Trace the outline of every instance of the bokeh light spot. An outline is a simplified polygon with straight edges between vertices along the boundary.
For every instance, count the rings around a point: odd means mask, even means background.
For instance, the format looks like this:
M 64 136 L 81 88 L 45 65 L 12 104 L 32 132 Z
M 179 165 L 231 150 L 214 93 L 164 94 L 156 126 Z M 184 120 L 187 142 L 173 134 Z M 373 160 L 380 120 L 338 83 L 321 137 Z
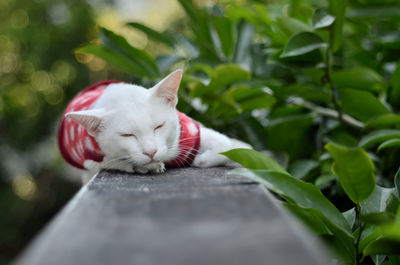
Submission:
M 77 61 L 83 64 L 86 64 L 90 62 L 94 57 L 92 54 L 81 53 L 79 52 L 77 53 L 75 53 L 75 57 Z
M 100 71 L 104 69 L 106 65 L 106 62 L 103 60 L 99 58 L 96 57 L 88 63 L 88 67 L 91 71 L 96 72 Z
M 44 96 L 46 101 L 51 105 L 57 105 L 57 104 L 61 103 L 64 97 L 64 93 L 63 89 L 59 86 L 58 85 L 54 85 L 49 89 L 45 91 Z
M 67 62 L 62 60 L 59 60 L 52 64 L 51 68 L 51 72 L 57 82 L 61 84 L 67 84 L 71 82 L 74 78 L 76 74 L 74 71 L 73 67 Z
M 30 200 L 34 198 L 35 195 L 37 190 L 37 186 L 32 176 L 30 175 L 23 175 L 19 176 L 16 176 L 13 181 L 12 185 L 14 193 L 22 199 L 26 200 Z
M 19 63 L 19 59 L 17 55 L 13 53 L 9 52 L 0 56 L 0 73 L 14 73 L 18 68 Z
M 15 10 L 12 14 L 10 20 L 11 26 L 18 29 L 22 29 L 28 26 L 29 22 L 29 17 L 26 11 L 22 9 L 18 9 L 20 10 Z
M 48 90 L 52 82 L 50 75 L 47 72 L 43 71 L 38 71 L 34 73 L 33 74 L 31 78 L 31 83 L 33 87 L 34 88 L 38 91 L 44 91 Z

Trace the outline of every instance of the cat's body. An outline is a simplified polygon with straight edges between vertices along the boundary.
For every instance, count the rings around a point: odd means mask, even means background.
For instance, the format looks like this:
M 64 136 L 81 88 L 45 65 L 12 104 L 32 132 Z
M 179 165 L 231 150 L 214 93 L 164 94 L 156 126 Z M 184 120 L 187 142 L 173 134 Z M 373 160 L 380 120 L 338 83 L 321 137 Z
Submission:
M 176 111 L 177 92 L 182 75 L 182 71 L 178 70 L 166 77 L 150 90 L 142 87 L 113 81 L 102 83 L 93 89 L 91 93 L 99 93 L 92 98 L 76 99 L 71 102 L 65 114 L 67 119 L 63 120 L 59 132 L 59 145 L 64 158 L 74 166 L 90 170 L 86 175 L 91 176 L 99 170 L 104 168 L 121 170 L 129 172 L 148 173 L 160 173 L 165 171 L 165 165 L 170 166 L 191 165 L 197 167 L 207 167 L 225 165 L 230 161 L 219 153 L 234 148 L 252 148 L 246 144 L 204 127 L 182 114 Z M 87 105 L 80 104 L 80 108 L 74 108 L 74 101 L 80 103 L 88 101 Z M 71 149 L 71 154 L 67 154 L 66 148 Z M 84 138 L 77 141 L 78 137 Z M 75 158 L 75 162 L 70 161 Z

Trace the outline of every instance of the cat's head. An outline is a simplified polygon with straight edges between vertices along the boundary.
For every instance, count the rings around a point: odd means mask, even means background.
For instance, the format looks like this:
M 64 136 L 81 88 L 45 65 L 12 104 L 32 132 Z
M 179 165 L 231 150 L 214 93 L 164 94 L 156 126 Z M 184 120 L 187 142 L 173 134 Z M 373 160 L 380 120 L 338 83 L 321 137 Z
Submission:
M 122 83 L 110 84 L 93 106 L 91 110 L 80 111 L 67 113 L 66 116 L 85 127 L 90 135 L 94 136 L 105 155 L 111 159 L 115 159 L 115 163 L 123 163 L 120 161 L 129 161 L 135 166 L 141 166 L 156 161 L 169 161 L 177 155 L 180 130 L 179 121 L 175 108 L 178 100 L 177 93 L 182 76 L 182 70 L 177 70 L 166 77 L 153 87 L 149 89 L 134 85 Z

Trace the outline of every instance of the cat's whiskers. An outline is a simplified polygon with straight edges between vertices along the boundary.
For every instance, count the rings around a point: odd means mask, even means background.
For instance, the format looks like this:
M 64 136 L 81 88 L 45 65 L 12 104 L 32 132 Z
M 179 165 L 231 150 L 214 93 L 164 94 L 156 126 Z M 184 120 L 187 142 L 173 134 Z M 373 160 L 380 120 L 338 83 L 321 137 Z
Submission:
M 133 162 L 131 156 L 127 155 L 123 156 L 116 157 L 114 158 L 109 160 L 103 164 L 105 168 L 116 168 L 122 165 L 126 165 Z

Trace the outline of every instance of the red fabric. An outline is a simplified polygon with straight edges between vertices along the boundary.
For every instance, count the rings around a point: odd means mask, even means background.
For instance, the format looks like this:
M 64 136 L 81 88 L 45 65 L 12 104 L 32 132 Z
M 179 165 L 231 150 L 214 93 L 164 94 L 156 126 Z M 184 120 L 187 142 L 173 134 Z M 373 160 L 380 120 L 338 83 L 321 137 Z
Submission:
M 168 167 L 179 167 L 190 166 L 198 152 L 199 147 L 200 143 L 200 128 L 199 124 L 189 117 L 182 113 L 177 111 L 181 126 L 181 129 L 179 143 L 179 148 L 180 152 L 177 158 L 172 161 L 167 162 L 166 165 Z
M 73 166 L 81 169 L 85 169 L 83 165 L 84 161 L 89 159 L 100 163 L 103 159 L 104 155 L 94 138 L 88 134 L 87 130 L 81 125 L 65 117 L 65 114 L 72 111 L 88 110 L 102 94 L 107 86 L 112 83 L 119 83 L 122 81 L 112 80 L 107 80 L 93 85 L 87 88 L 76 95 L 68 105 L 63 115 L 58 132 L 58 144 L 61 154 L 65 160 Z
M 120 83 L 120 81 L 114 80 L 108 80 L 93 85 L 87 88 L 74 97 L 65 110 L 59 127 L 58 136 L 58 144 L 61 154 L 66 161 L 73 166 L 81 169 L 85 169 L 83 165 L 85 160 L 92 160 L 98 162 L 103 161 L 104 155 L 97 142 L 87 131 L 83 126 L 69 119 L 65 118 L 65 114 L 72 111 L 89 110 L 102 94 L 107 86 L 112 83 Z M 200 143 L 200 128 L 199 124 L 181 112 L 177 111 L 181 127 L 179 146 L 179 154 L 177 158 L 166 163 L 166 167 L 180 167 L 189 166 L 193 161 L 197 154 Z

